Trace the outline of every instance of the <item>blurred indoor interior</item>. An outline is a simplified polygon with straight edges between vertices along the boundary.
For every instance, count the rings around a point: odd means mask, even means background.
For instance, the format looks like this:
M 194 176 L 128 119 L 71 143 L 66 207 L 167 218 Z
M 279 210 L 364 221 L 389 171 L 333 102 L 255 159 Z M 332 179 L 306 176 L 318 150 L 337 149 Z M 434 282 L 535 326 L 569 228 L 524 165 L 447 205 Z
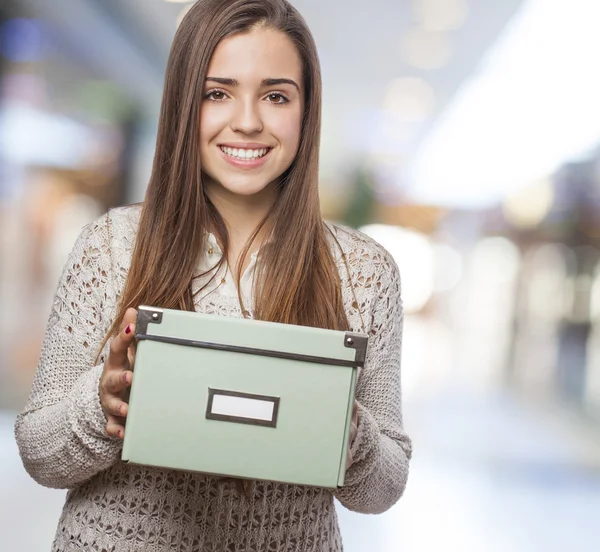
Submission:
M 379 517 L 362 516 L 338 508 L 347 552 L 559 552 L 596 552 L 600 540 L 600 78 L 593 70 L 600 47 L 600 2 L 583 0 L 291 0 L 308 21 L 319 47 L 324 84 L 321 184 L 323 216 L 363 230 L 387 247 L 402 270 L 405 319 L 403 365 L 405 427 L 415 443 L 407 493 L 395 507 Z M 152 159 L 163 76 L 171 40 L 188 2 L 151 0 L 1 0 L 0 15 L 0 551 L 13 552 L 49 551 L 65 493 L 34 484 L 22 468 L 13 435 L 14 417 L 24 405 L 36 366 L 52 296 L 67 256 L 81 227 L 113 206 L 143 199 Z

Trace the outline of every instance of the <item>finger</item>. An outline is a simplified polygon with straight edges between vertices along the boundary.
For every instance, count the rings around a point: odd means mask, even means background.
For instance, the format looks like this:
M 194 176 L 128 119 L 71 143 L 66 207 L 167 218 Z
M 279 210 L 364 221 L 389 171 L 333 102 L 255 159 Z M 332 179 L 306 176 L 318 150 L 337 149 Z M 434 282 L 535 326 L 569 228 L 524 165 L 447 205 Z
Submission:
M 351 446 L 354 442 L 356 438 L 358 431 L 358 430 L 357 426 L 353 424 L 351 427 L 350 436 L 350 444 Z
M 353 424 L 358 425 L 358 402 L 356 401 L 354 401 L 352 418 L 352 422 Z
M 123 384 L 127 390 L 131 386 L 133 378 L 133 372 L 130 370 L 127 370 L 123 371 L 121 376 L 121 380 Z
M 125 428 L 124 426 L 117 417 L 109 416 L 107 422 L 106 431 L 109 436 L 122 439 L 124 436 L 124 432 Z
M 128 350 L 130 345 L 134 342 L 135 332 L 135 324 L 130 323 L 124 327 L 124 328 L 112 341 L 110 346 L 109 365 L 113 367 L 119 367 L 128 363 Z
M 128 407 L 127 403 L 117 397 L 112 397 L 105 403 L 104 410 L 108 416 L 120 417 L 125 418 L 128 411 Z
M 350 448 L 347 453 L 347 457 L 346 468 L 347 469 L 351 467 L 353 463 L 353 456 L 350 450 Z
M 112 395 L 118 395 L 130 386 L 132 377 L 132 374 L 129 370 L 115 369 L 110 370 L 105 374 L 104 387 L 105 392 Z
M 126 425 L 126 418 L 121 416 L 116 416 L 108 415 L 107 418 L 107 422 L 114 423 L 123 427 L 127 426 Z
M 124 427 L 126 426 L 126 418 L 119 416 L 107 415 L 106 418 L 107 420 L 107 424 L 112 424 Z
M 137 310 L 131 307 L 126 310 L 120 325 L 120 330 L 122 331 L 130 324 L 135 324 L 137 320 Z
M 137 349 L 137 342 L 134 340 L 129 347 L 127 355 L 128 355 L 129 369 L 132 370 L 134 369 L 136 355 Z

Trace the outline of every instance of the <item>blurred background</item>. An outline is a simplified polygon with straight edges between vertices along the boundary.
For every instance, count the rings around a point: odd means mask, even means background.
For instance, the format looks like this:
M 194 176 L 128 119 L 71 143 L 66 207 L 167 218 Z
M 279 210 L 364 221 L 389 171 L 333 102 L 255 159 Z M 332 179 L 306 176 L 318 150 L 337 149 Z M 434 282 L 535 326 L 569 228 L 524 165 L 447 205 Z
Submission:
M 385 245 L 401 266 L 406 314 L 403 355 L 405 426 L 414 440 L 415 453 L 406 495 L 390 512 L 373 518 L 338 510 L 348 552 L 435 551 L 488 552 L 597 551 L 600 536 L 600 77 L 594 69 L 600 49 L 600 3 L 582 0 L 292 0 L 312 28 L 320 51 L 324 83 L 321 191 L 324 217 L 361 229 Z M 12 432 L 15 415 L 24 405 L 36 366 L 52 296 L 66 257 L 83 225 L 115 205 L 142 200 L 150 171 L 165 66 L 174 31 L 190 3 L 159 0 L 2 0 L 0 4 L 0 483 L 0 549 L 10 552 L 49 551 L 65 492 L 45 489 L 30 480 L 21 466 Z

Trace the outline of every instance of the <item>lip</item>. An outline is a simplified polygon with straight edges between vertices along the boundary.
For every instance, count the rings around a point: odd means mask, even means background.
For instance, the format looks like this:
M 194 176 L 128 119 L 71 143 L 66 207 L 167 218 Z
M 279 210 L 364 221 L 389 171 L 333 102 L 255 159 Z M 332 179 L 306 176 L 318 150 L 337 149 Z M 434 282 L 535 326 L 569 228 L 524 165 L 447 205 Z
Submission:
M 272 147 L 266 144 L 250 142 L 239 142 L 235 143 L 219 143 L 218 146 L 221 147 L 227 147 L 240 149 L 272 149 Z
M 217 147 L 219 152 L 226 162 L 235 167 L 246 169 L 253 169 L 262 166 L 268 159 L 273 149 L 263 145 L 259 146 L 243 145 L 239 144 L 235 145 L 221 144 Z M 259 158 L 254 158 L 245 160 L 237 159 L 229 156 L 220 148 L 227 147 L 247 149 L 263 149 L 268 148 L 269 150 L 265 155 Z

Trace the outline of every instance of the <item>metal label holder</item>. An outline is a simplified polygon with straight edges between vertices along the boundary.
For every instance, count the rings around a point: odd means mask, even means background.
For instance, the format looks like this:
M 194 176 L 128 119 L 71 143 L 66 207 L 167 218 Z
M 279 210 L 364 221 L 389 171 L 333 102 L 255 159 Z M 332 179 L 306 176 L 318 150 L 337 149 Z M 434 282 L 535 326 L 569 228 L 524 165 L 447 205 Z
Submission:
M 206 419 L 220 421 L 253 425 L 276 428 L 280 401 L 279 397 L 268 396 L 246 393 L 242 393 L 229 390 L 225 390 L 209 388 L 208 399 L 206 413 Z M 270 419 L 266 419 L 247 416 L 238 416 L 230 414 L 215 413 L 215 400 L 219 397 L 228 397 L 266 403 L 272 403 L 272 411 Z

